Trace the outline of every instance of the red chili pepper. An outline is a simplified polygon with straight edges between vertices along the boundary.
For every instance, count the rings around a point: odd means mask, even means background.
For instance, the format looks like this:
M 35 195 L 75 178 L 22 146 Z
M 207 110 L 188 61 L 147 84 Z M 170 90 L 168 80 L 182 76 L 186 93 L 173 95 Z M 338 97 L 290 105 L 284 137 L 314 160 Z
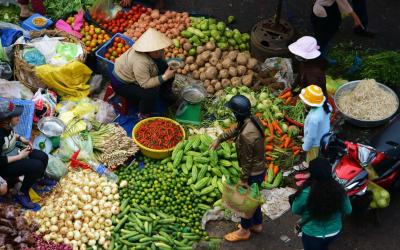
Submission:
M 136 132 L 136 139 L 143 145 L 149 148 L 154 149 L 168 149 L 173 147 L 180 142 L 183 138 L 183 134 L 181 128 L 177 125 L 171 122 L 163 120 L 152 120 L 142 124 Z

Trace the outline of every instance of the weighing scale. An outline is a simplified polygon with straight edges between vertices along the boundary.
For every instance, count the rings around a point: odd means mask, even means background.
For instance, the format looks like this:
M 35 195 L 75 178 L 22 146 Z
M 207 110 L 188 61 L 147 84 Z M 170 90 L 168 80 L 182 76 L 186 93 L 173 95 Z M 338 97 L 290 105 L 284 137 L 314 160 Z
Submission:
M 206 92 L 204 88 L 199 85 L 191 85 L 183 88 L 180 95 L 183 100 L 179 106 L 176 112 L 176 116 L 175 118 L 178 122 L 183 123 L 189 124 L 200 125 L 201 121 L 201 103 L 206 97 Z
M 41 133 L 40 135 L 36 137 L 33 143 L 33 148 L 41 150 L 48 154 L 55 148 L 59 147 L 60 141 L 60 136 L 62 135 L 66 128 L 65 124 L 58 118 L 54 117 L 45 117 L 40 119 L 37 125 L 38 129 Z

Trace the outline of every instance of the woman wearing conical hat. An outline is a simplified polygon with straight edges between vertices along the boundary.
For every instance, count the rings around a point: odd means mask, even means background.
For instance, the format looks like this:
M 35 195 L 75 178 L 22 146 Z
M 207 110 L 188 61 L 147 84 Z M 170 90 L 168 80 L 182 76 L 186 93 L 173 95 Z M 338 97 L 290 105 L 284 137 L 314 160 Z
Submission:
M 115 62 L 115 66 L 111 78 L 113 89 L 117 94 L 127 98 L 131 101 L 139 103 L 139 120 L 148 117 L 153 111 L 155 102 L 159 96 L 170 105 L 176 99 L 172 92 L 172 85 L 175 74 L 175 70 L 169 68 L 166 62 L 163 58 L 164 50 L 172 44 L 171 40 L 162 33 L 150 27 L 135 43 L 132 47 L 119 57 Z

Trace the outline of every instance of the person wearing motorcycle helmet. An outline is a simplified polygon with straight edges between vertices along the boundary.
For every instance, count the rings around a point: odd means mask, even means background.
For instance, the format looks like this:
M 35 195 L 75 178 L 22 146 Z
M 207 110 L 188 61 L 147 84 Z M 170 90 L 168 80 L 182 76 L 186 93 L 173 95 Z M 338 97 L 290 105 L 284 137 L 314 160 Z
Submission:
M 10 182 L 15 180 L 22 176 L 24 176 L 23 182 L 18 193 L 15 198 L 15 201 L 21 205 L 22 207 L 36 211 L 40 209 L 40 205 L 32 202 L 29 195 L 29 190 L 37 180 L 44 176 L 48 161 L 48 155 L 39 150 L 33 149 L 31 142 L 23 137 L 14 132 L 13 128 L 19 123 L 23 110 L 23 106 L 15 105 L 12 101 L 2 100 L 0 102 L 0 176 Z
M 230 139 L 234 139 L 235 140 L 238 157 L 239 165 L 242 170 L 240 181 L 242 185 L 247 186 L 257 183 L 259 186 L 263 182 L 265 175 L 265 167 L 266 163 L 265 159 L 264 142 L 264 128 L 258 118 L 251 114 L 251 105 L 249 99 L 242 95 L 237 95 L 224 105 L 232 111 L 237 121 L 237 125 L 226 132 L 213 142 L 210 148 L 213 150 L 217 149 L 221 143 Z M 258 207 L 251 219 L 241 219 L 241 227 L 236 231 L 225 235 L 225 240 L 230 241 L 234 241 L 249 240 L 251 232 L 261 232 L 262 228 L 262 216 L 261 207 Z
M 302 232 L 302 239 L 304 250 L 327 250 L 329 245 L 338 238 L 342 229 L 342 216 L 351 214 L 352 210 L 351 202 L 344 189 L 332 176 L 331 166 L 328 160 L 318 157 L 310 162 L 309 172 L 310 176 L 297 192 L 289 197 L 292 213 L 301 216 L 300 223 L 296 226 L 297 230 Z
M 300 171 L 307 169 L 310 161 L 318 157 L 321 139 L 324 135 L 330 131 L 330 120 L 331 108 L 326 99 L 321 88 L 315 85 L 310 85 L 309 87 L 303 88 L 299 96 L 302 101 L 310 110 L 307 115 L 304 124 L 304 136 L 302 148 L 305 153 L 306 151 L 306 161 L 301 164 L 294 167 L 295 170 Z

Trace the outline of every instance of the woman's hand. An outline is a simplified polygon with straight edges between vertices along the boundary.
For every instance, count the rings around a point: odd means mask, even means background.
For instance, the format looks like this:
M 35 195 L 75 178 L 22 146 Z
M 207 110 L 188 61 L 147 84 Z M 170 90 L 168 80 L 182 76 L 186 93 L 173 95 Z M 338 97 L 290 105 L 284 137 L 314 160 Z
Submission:
M 31 152 L 31 149 L 28 147 L 20 151 L 20 154 L 19 152 L 18 156 L 20 159 L 21 160 L 27 158 Z
M 175 70 L 170 67 L 169 66 L 165 72 L 162 77 L 165 81 L 170 79 L 174 77 L 175 75 Z
M 354 26 L 357 27 L 361 27 L 362 29 L 366 29 L 365 28 L 362 23 L 360 19 L 356 13 L 354 12 L 351 13 L 351 14 L 353 18 Z
M 131 3 L 131 0 L 121 0 L 120 3 L 121 6 L 124 7 L 130 7 Z
M 214 141 L 209 147 L 209 149 L 214 150 L 218 149 L 220 145 L 220 143 L 218 139 Z
M 21 136 L 20 136 L 19 140 L 24 144 L 28 146 L 32 149 L 33 149 L 33 145 L 30 141 L 25 138 Z

